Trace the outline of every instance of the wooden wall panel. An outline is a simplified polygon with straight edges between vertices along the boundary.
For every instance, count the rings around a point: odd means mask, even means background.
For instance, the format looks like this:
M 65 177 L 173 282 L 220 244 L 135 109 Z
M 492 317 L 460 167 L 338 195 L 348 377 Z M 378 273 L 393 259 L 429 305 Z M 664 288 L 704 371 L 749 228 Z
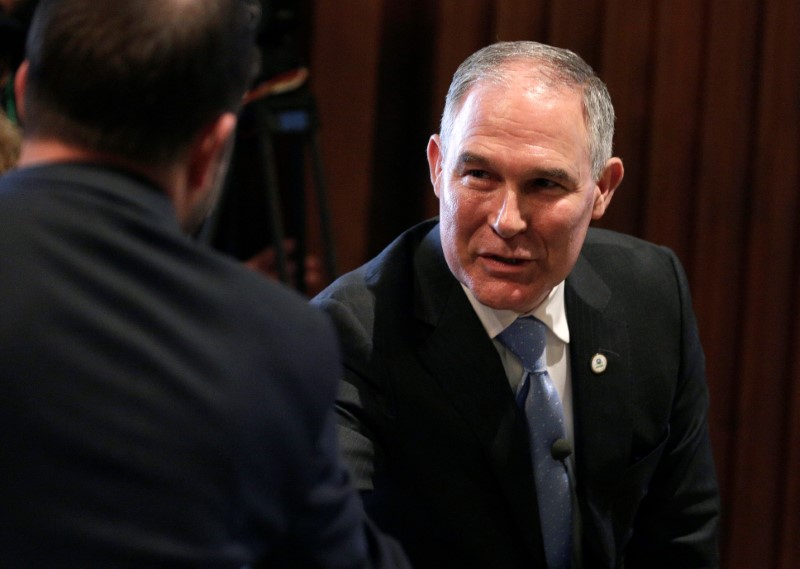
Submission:
M 656 46 L 653 61 L 653 92 L 650 134 L 645 146 L 647 150 L 647 169 L 644 174 L 643 197 L 643 236 L 651 241 L 671 247 L 686 266 L 690 265 L 692 244 L 698 233 L 691 223 L 696 192 L 695 183 L 699 156 L 697 151 L 701 110 L 698 105 L 702 86 L 701 67 L 704 52 L 706 20 L 703 3 L 693 0 L 658 2 L 655 35 Z
M 538 39 L 542 41 L 547 29 L 547 12 L 548 2 L 544 0 L 495 0 L 495 10 L 496 14 L 494 38 L 499 41 L 509 41 Z
M 541 37 L 532 37 L 527 39 L 534 39 L 571 50 L 577 53 L 599 73 L 603 73 L 602 67 L 605 25 L 609 22 L 604 15 L 606 2 L 602 0 L 560 0 L 549 4 L 549 17 L 547 28 Z
M 696 180 L 692 282 L 697 314 L 707 359 L 708 379 L 712 395 L 711 430 L 725 506 L 723 551 L 728 552 L 729 537 L 735 527 L 734 518 L 741 515 L 732 504 L 733 453 L 738 442 L 737 437 L 746 437 L 749 431 L 737 421 L 735 395 L 741 386 L 741 353 L 746 347 L 741 343 L 742 299 L 744 280 L 744 253 L 747 247 L 748 174 L 755 120 L 753 114 L 757 38 L 759 17 L 755 5 L 747 0 L 710 0 L 708 20 L 712 24 L 707 31 L 708 50 L 704 68 L 703 98 L 700 104 L 701 145 L 699 149 L 700 163 Z
M 795 290 L 792 314 L 794 319 L 792 350 L 792 370 L 789 397 L 787 401 L 787 413 L 785 447 L 782 452 L 786 459 L 782 467 L 786 492 L 783 515 L 781 520 L 780 541 L 778 546 L 781 551 L 779 569 L 794 569 L 800 566 L 800 475 L 800 403 L 800 356 L 800 309 L 800 249 L 796 249 L 794 265 L 795 271 Z M 800 162 L 800 152 L 797 152 L 797 161 Z
M 621 157 L 625 166 L 625 177 L 614 197 L 614 202 L 599 225 L 614 228 L 627 233 L 641 234 L 644 176 L 647 166 L 646 141 L 650 122 L 648 114 L 652 94 L 651 73 L 651 61 L 653 50 L 653 23 L 656 5 L 651 0 L 618 0 L 607 4 L 605 10 L 602 43 L 602 59 L 599 70 L 609 89 L 618 117 L 615 137 L 616 141 L 615 154 Z
M 765 13 L 759 61 L 756 147 L 750 177 L 748 206 L 749 238 L 746 286 L 743 299 L 744 315 L 741 365 L 743 378 L 753 378 L 741 382 L 736 413 L 739 423 L 748 427 L 737 438 L 734 472 L 735 482 L 731 510 L 737 521 L 731 528 L 731 557 L 743 566 L 778 567 L 782 524 L 788 480 L 781 468 L 786 458 L 786 412 L 792 385 L 781 378 L 789 377 L 793 344 L 789 333 L 795 320 L 785 304 L 793 295 L 796 267 L 793 261 L 798 244 L 797 214 L 800 203 L 800 164 L 794 151 L 787 155 L 783 150 L 798 148 L 800 117 L 800 90 L 798 86 L 798 59 L 800 43 L 797 39 L 800 26 L 796 1 L 781 1 L 772 2 Z
M 431 111 L 432 83 L 432 54 L 436 24 L 436 14 L 428 0 L 406 0 L 402 2 L 386 2 L 382 17 L 383 34 L 380 50 L 376 131 L 371 163 L 373 170 L 368 239 L 368 256 L 374 256 L 403 230 L 426 216 L 425 204 L 432 192 L 425 167 L 425 150 L 428 138 L 434 130 L 439 117 Z
M 314 4 L 313 37 L 311 55 L 312 87 L 317 95 L 321 126 L 320 138 L 325 168 L 334 235 L 338 257 L 339 271 L 353 269 L 366 258 L 367 226 L 372 181 L 371 176 L 372 169 L 371 150 L 374 144 L 378 73 L 377 68 L 381 29 L 380 22 L 382 2 L 374 0 L 316 0 Z

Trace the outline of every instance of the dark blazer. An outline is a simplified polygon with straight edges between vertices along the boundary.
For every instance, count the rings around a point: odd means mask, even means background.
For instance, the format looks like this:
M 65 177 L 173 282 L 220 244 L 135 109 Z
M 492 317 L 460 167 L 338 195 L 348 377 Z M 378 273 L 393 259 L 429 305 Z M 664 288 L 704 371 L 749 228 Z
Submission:
M 385 530 L 399 538 L 417 569 L 449 567 L 492 569 L 545 567 L 524 418 L 515 404 L 500 358 L 464 293 L 444 262 L 437 222 L 433 220 L 408 230 L 371 262 L 339 279 L 313 301 L 333 316 L 342 342 L 346 373 L 339 400 L 340 440 L 369 512 Z M 717 563 L 718 494 L 706 423 L 708 402 L 704 363 L 684 273 L 672 252 L 624 235 L 591 229 L 577 264 L 566 281 L 565 302 L 571 337 L 570 349 L 575 421 L 575 479 L 581 518 L 583 568 L 715 567 Z M 605 373 L 593 374 L 589 361 L 600 352 L 609 360 Z
M 361 503 L 339 458 L 333 409 L 340 367 L 333 326 L 302 297 L 183 236 L 168 198 L 147 182 L 115 170 L 68 164 L 21 169 L 0 178 L 0 527 L 0 566 L 20 568 L 239 568 L 244 566 L 353 567 L 394 566 L 387 556 L 396 551 L 375 546 L 384 540 L 366 527 Z

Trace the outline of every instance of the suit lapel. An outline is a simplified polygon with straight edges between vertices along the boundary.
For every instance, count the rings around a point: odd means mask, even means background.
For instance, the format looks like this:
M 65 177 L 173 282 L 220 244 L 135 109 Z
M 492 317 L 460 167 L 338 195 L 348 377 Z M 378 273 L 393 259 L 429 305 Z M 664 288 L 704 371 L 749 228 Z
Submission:
M 499 356 L 458 282 L 451 274 L 443 257 L 437 226 L 427 237 L 418 251 L 415 260 L 416 287 L 415 296 L 416 317 L 428 326 L 429 333 L 419 345 L 418 352 L 422 362 L 441 386 L 485 450 L 503 493 L 521 528 L 521 536 L 535 555 L 543 555 L 537 511 L 537 506 L 524 419 L 518 411 Z
M 611 292 L 605 283 L 582 255 L 566 282 L 565 302 L 571 338 L 570 348 L 575 432 L 577 489 L 582 512 L 587 544 L 594 552 L 605 552 L 611 559 L 615 558 L 613 529 L 606 523 L 610 518 L 615 483 L 629 462 L 632 432 L 630 405 L 631 383 L 632 379 L 630 345 L 627 326 L 623 320 L 614 317 L 610 308 Z M 592 372 L 591 361 L 596 354 L 602 354 L 607 359 L 607 367 L 600 373 Z
M 567 282 L 565 302 L 572 341 L 570 347 L 576 433 L 576 449 L 592 477 L 613 478 L 629 461 L 631 430 L 631 420 L 627 397 L 630 392 L 631 373 L 630 345 L 627 326 L 623 321 L 612 318 L 606 309 L 610 300 L 610 292 L 605 284 L 581 256 Z M 600 373 L 593 372 L 591 366 L 592 357 L 601 353 L 607 360 L 607 367 Z

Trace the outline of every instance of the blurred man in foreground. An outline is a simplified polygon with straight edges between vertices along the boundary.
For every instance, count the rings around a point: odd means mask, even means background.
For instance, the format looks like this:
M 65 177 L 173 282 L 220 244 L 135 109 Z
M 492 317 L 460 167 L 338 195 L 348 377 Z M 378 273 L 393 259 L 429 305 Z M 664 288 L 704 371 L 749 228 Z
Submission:
M 188 239 L 213 205 L 225 168 L 240 102 L 257 66 L 253 39 L 258 17 L 257 4 L 241 0 L 41 0 L 28 37 L 27 57 L 16 76 L 16 93 L 25 133 L 18 168 L 0 179 L 0 445 L 0 565 L 14 568 L 109 567 L 331 567 L 405 566 L 396 546 L 370 529 L 357 496 L 338 457 L 332 410 L 339 370 L 332 326 L 297 295 Z

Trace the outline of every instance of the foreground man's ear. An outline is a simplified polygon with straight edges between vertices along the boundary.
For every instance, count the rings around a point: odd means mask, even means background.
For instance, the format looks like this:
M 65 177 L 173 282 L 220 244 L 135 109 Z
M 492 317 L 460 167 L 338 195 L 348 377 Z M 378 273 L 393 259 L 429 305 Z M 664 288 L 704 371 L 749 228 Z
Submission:
M 233 113 L 223 113 L 197 135 L 187 154 L 182 191 L 174 191 L 171 196 L 181 225 L 185 231 L 190 232 L 203 221 L 215 205 L 222 188 L 230 157 L 237 120 Z
M 15 73 L 14 84 L 14 91 L 16 111 L 20 123 L 24 123 L 25 111 L 24 96 L 27 85 L 27 81 L 29 65 L 28 60 L 24 60 Z
M 191 147 L 189 153 L 188 187 L 190 192 L 201 191 L 205 188 L 210 187 L 215 175 L 217 168 L 223 160 L 236 127 L 237 119 L 233 113 L 224 113 L 216 119 L 199 133 Z

